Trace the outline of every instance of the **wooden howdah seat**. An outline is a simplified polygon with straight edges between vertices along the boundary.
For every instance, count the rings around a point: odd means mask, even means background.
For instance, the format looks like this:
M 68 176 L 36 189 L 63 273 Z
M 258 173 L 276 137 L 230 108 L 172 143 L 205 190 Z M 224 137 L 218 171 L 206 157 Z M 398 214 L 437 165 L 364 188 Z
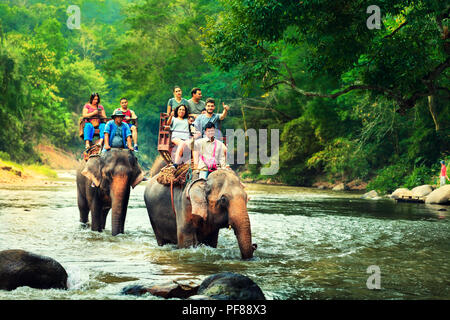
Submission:
M 79 120 L 79 135 L 82 140 L 84 136 L 84 132 L 85 120 L 90 119 L 97 119 L 101 120 L 98 122 L 102 123 L 106 123 L 110 120 L 112 120 L 112 118 L 108 118 L 90 117 L 91 118 L 80 117 Z M 98 127 L 94 127 L 94 137 L 99 137 L 99 127 L 97 126 Z M 130 119 L 130 123 L 134 124 L 137 128 L 138 126 L 137 118 L 133 119 Z
M 171 164 L 172 160 L 171 156 L 173 149 L 177 147 L 176 145 L 171 142 L 171 134 L 170 127 L 167 123 L 169 116 L 165 113 L 160 113 L 160 119 L 158 135 L 158 151 L 163 158 L 167 164 Z M 223 136 L 223 142 L 226 146 L 226 136 Z
M 167 123 L 169 116 L 164 113 L 160 113 L 160 119 L 158 135 L 158 148 L 157 146 L 158 151 L 166 162 L 168 164 L 172 163 L 171 154 L 173 149 L 175 145 L 171 141 L 171 134 L 170 127 Z

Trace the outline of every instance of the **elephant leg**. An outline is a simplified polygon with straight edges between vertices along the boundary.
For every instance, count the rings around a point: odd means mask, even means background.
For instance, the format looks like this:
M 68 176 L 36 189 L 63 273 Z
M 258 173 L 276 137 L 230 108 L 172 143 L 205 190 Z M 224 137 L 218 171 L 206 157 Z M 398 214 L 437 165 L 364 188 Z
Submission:
M 193 230 L 189 232 L 184 231 L 180 229 L 177 230 L 177 238 L 178 248 L 186 248 L 193 247 L 197 246 L 198 242 L 195 230 Z
M 201 242 L 211 247 L 216 248 L 217 246 L 219 231 L 219 230 L 213 232 L 203 239 Z
M 85 196 L 82 195 L 81 192 L 78 192 L 77 201 L 80 214 L 80 222 L 85 225 L 87 225 L 88 221 L 89 210 L 89 206 Z
M 91 215 L 92 219 L 91 230 L 101 232 L 102 230 L 102 221 L 103 211 L 102 204 L 100 200 L 97 196 L 94 196 L 91 206 Z
M 103 209 L 102 215 L 101 228 L 103 231 L 105 228 L 107 217 L 108 214 L 110 209 L 108 207 L 107 209 Z

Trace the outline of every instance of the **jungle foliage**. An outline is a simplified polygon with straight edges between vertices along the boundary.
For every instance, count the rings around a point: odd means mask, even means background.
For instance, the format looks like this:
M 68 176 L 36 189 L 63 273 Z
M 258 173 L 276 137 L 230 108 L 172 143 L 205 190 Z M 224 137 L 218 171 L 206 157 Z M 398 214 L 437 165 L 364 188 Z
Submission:
M 232 107 L 221 128 L 280 129 L 280 171 L 270 179 L 293 185 L 311 185 L 319 177 L 334 180 L 348 181 L 357 179 L 371 182 L 368 186 L 386 192 L 398 186 L 434 182 L 439 160 L 448 157 L 450 152 L 449 79 L 450 35 L 448 29 L 450 5 L 438 0 L 377 0 L 381 13 L 381 29 L 368 29 L 366 21 L 372 15 L 366 11 L 373 1 L 361 0 L 350 1 L 338 0 L 305 1 L 283 0 L 134 0 L 46 0 L 9 1 L 0 2 L 0 126 L 0 152 L 17 161 L 32 162 L 38 158 L 32 147 L 45 137 L 58 146 L 80 151 L 84 145 L 77 136 L 77 120 L 91 92 L 99 92 L 108 115 L 119 105 L 119 98 L 126 96 L 139 118 L 140 159 L 149 165 L 157 154 L 156 143 L 159 113 L 163 111 L 175 85 L 181 86 L 185 98 L 190 98 L 190 88 L 202 87 L 203 97 L 215 97 L 218 113 L 223 101 Z M 71 30 L 66 27 L 68 5 L 78 5 L 81 9 L 81 30 Z M 247 177 L 259 178 L 260 164 L 241 167 Z

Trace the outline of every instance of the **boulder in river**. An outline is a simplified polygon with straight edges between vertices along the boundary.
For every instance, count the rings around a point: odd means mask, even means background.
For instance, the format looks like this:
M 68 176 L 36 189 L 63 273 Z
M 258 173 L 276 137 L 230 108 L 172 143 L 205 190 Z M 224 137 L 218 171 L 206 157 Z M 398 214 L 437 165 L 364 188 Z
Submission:
M 345 184 L 343 183 L 341 183 L 332 188 L 333 191 L 342 191 L 347 190 L 347 188 Z
M 189 296 L 188 300 L 214 300 L 214 299 L 208 296 L 204 295 L 195 295 L 190 297 Z
M 390 198 L 395 199 L 402 198 L 404 195 L 404 197 L 408 197 L 413 196 L 412 192 L 409 189 L 405 188 L 398 188 L 389 196 Z
M 210 276 L 203 281 L 198 289 L 197 295 L 208 296 L 214 299 L 221 300 L 265 300 L 265 296 L 259 286 L 246 276 L 240 274 L 225 272 L 226 273 L 221 273 Z
M 435 190 L 428 195 L 425 201 L 425 203 L 430 204 L 449 204 L 450 202 L 450 185 L 445 185 Z
M 363 199 L 370 199 L 379 198 L 379 197 L 378 193 L 374 190 L 372 190 L 366 193 L 362 196 L 360 197 Z
M 433 187 L 430 185 L 424 185 L 413 188 L 411 191 L 413 196 L 423 197 L 428 195 L 433 191 Z
M 177 298 L 184 299 L 197 294 L 198 286 L 194 286 L 186 284 L 182 284 L 175 281 L 170 282 L 150 287 L 146 287 L 142 285 L 131 285 L 126 287 L 122 289 L 122 294 L 133 295 L 139 296 L 147 293 L 151 293 L 153 295 L 168 299 L 169 298 Z
M 5 290 L 15 290 L 17 287 L 26 286 L 39 289 L 67 289 L 67 280 L 68 276 L 66 270 L 57 261 L 52 258 L 35 254 L 22 250 L 6 250 L 0 252 L 0 289 Z

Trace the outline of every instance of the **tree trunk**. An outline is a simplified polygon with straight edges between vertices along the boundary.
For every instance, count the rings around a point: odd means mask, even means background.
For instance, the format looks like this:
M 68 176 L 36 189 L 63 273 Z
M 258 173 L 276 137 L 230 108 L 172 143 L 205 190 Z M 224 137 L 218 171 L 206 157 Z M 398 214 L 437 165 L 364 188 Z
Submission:
M 437 118 L 435 107 L 435 104 L 434 97 L 435 96 L 431 95 L 429 96 L 428 97 L 428 104 L 429 110 L 430 112 L 435 125 L 435 131 L 438 132 L 439 130 L 439 124 Z

